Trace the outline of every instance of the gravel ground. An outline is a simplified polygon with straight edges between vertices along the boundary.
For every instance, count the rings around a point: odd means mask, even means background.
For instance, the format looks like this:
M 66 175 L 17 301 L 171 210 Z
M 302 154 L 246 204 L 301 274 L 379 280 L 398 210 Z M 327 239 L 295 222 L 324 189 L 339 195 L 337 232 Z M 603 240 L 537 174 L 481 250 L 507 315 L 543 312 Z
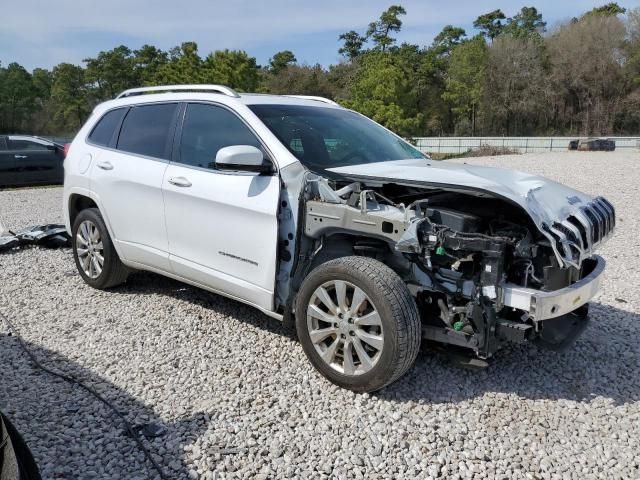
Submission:
M 603 289 L 592 305 L 593 323 L 570 351 L 560 354 L 520 345 L 500 352 L 487 370 L 473 372 L 452 367 L 442 354 L 423 353 L 406 377 L 375 395 L 357 395 L 331 385 L 311 369 L 300 346 L 281 325 L 249 307 L 149 273 L 134 274 L 126 286 L 105 293 L 87 287 L 76 273 L 70 252 L 31 249 L 0 255 L 0 311 L 11 317 L 25 340 L 44 363 L 81 377 L 118 405 L 133 424 L 157 423 L 166 428 L 166 434 L 146 442 L 171 478 L 552 478 L 564 479 L 640 478 L 640 349 L 637 338 L 640 329 L 640 153 L 539 154 L 466 160 L 538 173 L 593 194 L 604 194 L 617 208 L 619 221 L 616 235 L 601 251 L 609 263 Z M 83 391 L 34 368 L 0 320 L 0 407 L 25 435 L 46 478 L 155 478 L 152 470 L 108 410 Z M 12 228 L 60 220 L 61 188 L 0 192 L 0 215 Z

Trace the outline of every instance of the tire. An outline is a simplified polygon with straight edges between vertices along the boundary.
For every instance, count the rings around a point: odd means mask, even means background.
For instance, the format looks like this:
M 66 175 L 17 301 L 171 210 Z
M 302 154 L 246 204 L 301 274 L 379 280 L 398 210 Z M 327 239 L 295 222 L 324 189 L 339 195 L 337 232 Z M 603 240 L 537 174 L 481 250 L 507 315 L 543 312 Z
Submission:
M 114 247 L 103 219 L 97 208 L 88 208 L 80 212 L 74 222 L 72 229 L 72 243 L 74 259 L 79 273 L 85 282 L 96 289 L 106 289 L 124 283 L 129 275 L 130 271 L 121 261 Z M 99 258 L 102 258 L 102 265 L 99 264 Z M 86 242 L 90 241 L 90 247 Z M 95 261 L 91 260 L 94 255 Z
M 315 268 L 302 283 L 296 302 L 296 328 L 298 337 L 307 356 L 315 368 L 332 383 L 355 392 L 370 392 L 378 390 L 399 379 L 413 364 L 419 351 L 421 340 L 421 322 L 415 301 L 401 278 L 392 270 L 381 262 L 365 257 L 348 256 L 329 261 Z
M 41 480 L 41 476 L 37 465 L 30 450 L 22 437 L 12 424 L 7 417 L 0 413 L 0 438 L 8 440 L 8 445 L 4 446 L 5 451 L 4 455 L 9 454 L 8 450 L 13 449 L 18 469 L 18 472 L 9 471 L 10 466 L 3 470 L 2 456 L 0 456 L 0 477 L 4 479 L 4 474 L 10 475 L 6 478 L 17 478 L 20 480 Z M 6 438 L 2 426 L 3 424 L 6 431 Z M 14 473 L 18 473 L 18 477 L 13 477 Z M 0 447 L 0 454 L 4 450 Z

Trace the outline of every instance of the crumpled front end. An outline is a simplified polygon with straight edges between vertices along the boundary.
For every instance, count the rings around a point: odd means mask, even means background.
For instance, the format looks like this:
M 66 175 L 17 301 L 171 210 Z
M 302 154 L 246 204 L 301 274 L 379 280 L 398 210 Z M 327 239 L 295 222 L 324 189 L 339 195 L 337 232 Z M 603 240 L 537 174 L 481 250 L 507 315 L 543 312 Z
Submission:
M 489 357 L 505 342 L 537 342 L 546 346 L 565 347 L 587 326 L 587 302 L 597 293 L 604 269 L 604 259 L 594 255 L 595 250 L 610 237 L 615 226 L 615 210 L 607 200 L 586 195 L 551 181 L 545 183 L 538 177 L 526 176 L 519 185 L 504 189 L 498 194 L 476 189 L 425 182 L 384 180 L 378 177 L 370 181 L 349 174 L 343 181 L 317 178 L 309 190 L 305 204 L 304 237 L 311 239 L 314 252 L 332 249 L 338 253 L 372 256 L 390 266 L 400 275 L 415 298 L 423 319 L 423 339 L 470 348 L 481 358 Z
M 562 197 L 549 199 L 550 188 L 531 190 L 526 197 L 526 203 L 528 212 L 540 230 L 549 239 L 552 248 L 560 264 L 579 268 L 583 261 L 591 257 L 599 245 L 605 242 L 613 232 L 616 223 L 615 210 L 612 204 L 602 197 L 591 198 L 584 195 L 579 195 L 566 194 L 563 186 Z

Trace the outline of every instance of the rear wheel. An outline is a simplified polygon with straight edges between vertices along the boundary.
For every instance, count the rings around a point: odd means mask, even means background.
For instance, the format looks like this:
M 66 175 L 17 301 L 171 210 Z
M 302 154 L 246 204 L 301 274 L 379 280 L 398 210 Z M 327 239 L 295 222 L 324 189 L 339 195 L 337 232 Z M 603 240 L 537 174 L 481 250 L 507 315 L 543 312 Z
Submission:
M 98 209 L 90 208 L 81 211 L 75 220 L 72 230 L 72 243 L 75 262 L 78 270 L 85 282 L 97 289 L 106 289 L 125 282 L 129 272 L 128 268 L 122 263 L 109 236 L 107 229 Z
M 296 305 L 296 330 L 305 352 L 316 369 L 332 382 L 342 387 L 359 392 L 366 392 L 378 390 L 400 378 L 412 365 L 418 353 L 421 337 L 421 323 L 415 302 L 401 278 L 387 266 L 373 259 L 351 256 L 330 261 L 314 269 L 302 284 Z

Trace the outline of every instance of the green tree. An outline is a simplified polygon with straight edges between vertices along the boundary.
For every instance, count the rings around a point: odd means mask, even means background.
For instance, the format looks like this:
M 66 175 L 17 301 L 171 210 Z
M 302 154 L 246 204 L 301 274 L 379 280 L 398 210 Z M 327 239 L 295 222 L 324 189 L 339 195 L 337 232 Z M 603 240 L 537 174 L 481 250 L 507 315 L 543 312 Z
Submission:
M 626 9 L 620 6 L 616 2 L 611 2 L 607 4 L 599 7 L 596 7 L 591 10 L 583 15 L 583 18 L 593 16 L 615 16 L 623 14 L 626 12 Z
M 358 32 L 351 30 L 351 31 L 344 33 L 339 36 L 339 40 L 343 40 L 343 46 L 337 51 L 342 55 L 346 57 L 351 61 L 358 57 L 362 52 L 363 46 L 367 39 L 359 34 Z
M 50 133 L 67 134 L 76 132 L 86 120 L 91 110 L 88 98 L 88 90 L 85 78 L 85 73 L 82 67 L 67 63 L 62 63 L 54 67 L 52 74 L 53 78 L 51 89 L 52 119 L 55 124 L 55 129 Z
M 0 129 L 9 132 L 22 132 L 28 128 L 27 122 L 31 114 L 35 108 L 35 93 L 32 82 L 31 75 L 26 69 L 17 63 L 14 62 L 9 64 L 6 68 L 0 68 Z
M 51 89 L 53 81 L 53 75 L 51 71 L 41 68 L 37 68 L 33 70 L 31 77 L 35 101 L 35 107 L 31 117 L 29 131 L 35 134 L 46 134 L 52 126 L 50 106 Z
M 502 21 L 506 18 L 503 12 L 499 9 L 479 16 L 473 23 L 474 27 L 481 31 L 481 33 L 492 41 L 500 34 L 504 26 Z
M 582 135 L 606 135 L 613 131 L 617 116 L 622 110 L 622 99 L 629 94 L 629 86 L 625 81 L 624 65 L 626 61 L 624 55 L 627 32 L 621 19 L 613 15 L 589 15 L 559 28 L 546 41 L 551 67 L 552 91 L 554 95 L 554 108 L 562 114 L 557 120 L 558 128 L 577 132 Z
M 151 45 L 145 44 L 140 49 L 133 51 L 134 59 L 134 67 L 135 75 L 142 85 L 151 85 L 155 83 L 159 69 L 168 63 L 168 54 L 165 52 Z
M 356 77 L 351 86 L 351 100 L 342 102 L 348 107 L 360 112 L 399 134 L 405 136 L 415 135 L 420 132 L 424 116 L 419 111 L 415 86 L 412 80 L 413 75 L 412 66 L 406 64 L 405 58 L 396 54 L 386 54 L 380 51 L 373 51 L 363 54 L 360 60 L 361 64 Z
M 88 58 L 83 61 L 87 64 L 85 72 L 87 83 L 92 86 L 92 94 L 97 101 L 101 101 L 113 98 L 124 90 L 138 86 L 140 82 L 135 67 L 135 59 L 131 50 L 123 44 L 111 50 L 99 52 L 95 58 Z
M 334 65 L 330 65 L 326 74 L 326 79 L 328 83 L 329 90 L 331 93 L 330 98 L 337 99 L 348 100 L 351 98 L 350 87 L 354 80 L 360 68 L 356 60 L 351 62 L 341 62 Z
M 292 65 L 287 68 L 278 72 L 277 74 L 269 74 L 264 81 L 264 91 L 274 94 L 290 94 L 313 95 L 334 98 L 335 89 L 329 80 L 328 73 L 319 65 L 310 66 L 304 65 Z
M 507 20 L 507 22 L 502 31 L 502 33 L 511 35 L 515 37 L 521 38 L 533 36 L 538 36 L 546 30 L 546 23 L 542 18 L 542 14 L 538 12 L 535 7 L 522 7 L 522 9 L 515 15 Z
M 617 119 L 616 126 L 620 131 L 629 132 L 636 132 L 640 131 L 640 7 L 636 7 L 628 12 L 626 21 L 627 39 L 623 51 L 626 58 L 624 65 L 624 73 L 627 85 L 627 91 L 623 101 L 623 110 L 619 115 Z
M 277 74 L 288 67 L 288 66 L 297 62 L 295 55 L 290 50 L 286 50 L 275 53 L 270 60 L 270 69 L 273 74 Z
M 488 56 L 487 46 L 482 35 L 477 35 L 470 40 L 455 47 L 452 51 L 449 61 L 448 78 L 443 96 L 444 100 L 450 105 L 453 113 L 462 118 L 471 126 L 471 134 L 476 135 L 476 121 L 481 97 L 483 92 L 485 72 Z
M 464 29 L 459 27 L 455 27 L 451 25 L 446 25 L 440 33 L 435 37 L 431 47 L 437 55 L 445 56 L 451 53 L 452 49 L 464 41 L 466 36 L 466 33 Z
M 627 27 L 627 41 L 625 47 L 625 51 L 627 59 L 625 66 L 625 72 L 630 82 L 640 88 L 640 6 L 628 12 L 626 27 Z
M 167 62 L 159 65 L 155 76 L 150 79 L 150 83 L 163 85 L 176 84 L 200 84 L 204 81 L 202 68 L 203 62 L 202 58 L 199 56 L 197 43 L 193 42 L 184 42 L 178 47 L 172 48 L 169 52 L 169 58 Z
M 539 128 L 545 128 L 553 109 L 549 104 L 553 89 L 550 82 L 547 64 L 546 52 L 537 37 L 516 37 L 509 35 L 501 35 L 489 46 L 489 57 L 483 95 L 483 118 L 496 132 L 505 135 L 528 135 L 539 134 Z
M 253 91 L 257 90 L 259 77 L 258 73 L 259 69 L 255 57 L 250 57 L 246 52 L 226 49 L 224 50 L 218 50 L 213 53 L 208 55 L 202 65 L 200 79 L 206 83 L 222 84 L 241 91 Z
M 402 22 L 399 17 L 406 14 L 406 10 L 401 5 L 393 5 L 383 12 L 378 20 L 370 23 L 365 37 L 372 39 L 376 49 L 383 51 L 395 43 L 395 39 L 389 35 L 393 32 L 399 32 L 402 26 Z

